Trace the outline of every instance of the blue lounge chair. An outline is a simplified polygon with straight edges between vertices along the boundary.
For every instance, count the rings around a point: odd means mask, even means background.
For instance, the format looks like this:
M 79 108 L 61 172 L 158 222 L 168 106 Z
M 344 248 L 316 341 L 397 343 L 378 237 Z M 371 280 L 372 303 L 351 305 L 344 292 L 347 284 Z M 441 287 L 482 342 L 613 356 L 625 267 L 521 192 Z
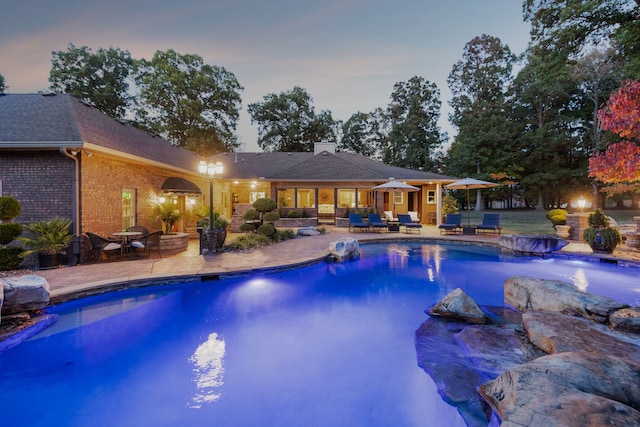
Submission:
M 411 216 L 408 214 L 398 214 L 398 219 L 400 223 L 400 226 L 404 226 L 405 228 L 405 232 L 407 233 L 411 230 L 417 230 L 420 234 L 421 232 L 422 225 L 418 223 L 413 222 Z
M 368 231 L 370 225 L 364 222 L 363 223 L 362 216 L 359 214 L 349 214 L 349 230 L 350 232 L 356 230 L 363 230 Z
M 483 220 L 482 224 L 475 226 L 476 232 L 483 232 L 493 231 L 494 235 L 495 233 L 501 234 L 500 218 L 500 214 L 487 214 L 489 213 L 483 215 Z
M 369 226 L 373 228 L 375 230 L 374 231 L 378 229 L 383 229 L 388 230 L 389 225 L 386 222 L 382 221 L 380 214 L 369 213 L 368 218 Z
M 461 220 L 462 214 L 447 214 L 444 224 L 439 225 L 441 235 L 443 231 L 456 233 L 462 230 L 461 224 Z

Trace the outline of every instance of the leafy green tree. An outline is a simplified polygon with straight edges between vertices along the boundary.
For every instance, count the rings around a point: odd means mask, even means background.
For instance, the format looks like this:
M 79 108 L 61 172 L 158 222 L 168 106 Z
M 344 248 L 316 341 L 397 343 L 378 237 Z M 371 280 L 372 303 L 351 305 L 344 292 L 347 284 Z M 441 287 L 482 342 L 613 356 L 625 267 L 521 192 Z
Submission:
M 258 144 L 264 151 L 283 152 L 289 151 L 296 152 L 313 151 L 313 143 L 322 141 L 337 142 L 337 131 L 339 123 L 333 120 L 331 112 L 326 110 L 316 113 L 312 104 L 313 100 L 304 88 L 295 86 L 293 90 L 264 96 L 263 101 L 249 104 L 248 109 L 252 124 L 258 123 Z
M 68 93 L 95 106 L 108 115 L 115 118 L 123 118 L 131 100 L 127 79 L 132 71 L 133 61 L 128 51 L 123 51 L 118 48 L 99 49 L 93 54 L 91 49 L 85 46 L 77 47 L 69 43 L 67 51 L 52 51 L 52 65 L 49 78 L 51 84 L 50 89 L 56 92 Z
M 640 3 L 636 0 L 525 0 L 523 4 L 524 19 L 531 22 L 532 42 L 554 54 L 564 57 L 578 56 L 588 45 L 603 45 L 603 41 L 615 46 L 619 49 L 621 57 L 625 59 L 625 77 L 636 78 L 640 75 L 640 19 Z
M 140 90 L 136 114 L 139 124 L 151 131 L 160 135 L 176 145 L 181 146 L 206 156 L 234 149 L 238 145 L 235 133 L 241 102 L 240 93 L 243 89 L 238 82 L 234 74 L 221 67 L 205 64 L 200 56 L 193 54 L 180 54 L 171 49 L 165 51 L 156 51 L 151 61 L 143 59 L 135 63 L 135 80 Z
M 459 130 L 447 154 L 446 172 L 457 176 L 470 176 L 486 180 L 491 172 L 504 172 L 513 168 L 516 128 L 510 118 L 510 105 L 507 98 L 507 90 L 512 81 L 512 70 L 516 57 L 497 37 L 483 35 L 474 38 L 466 44 L 462 59 L 455 63 L 448 78 L 448 84 L 452 94 L 450 105 L 454 108 L 449 120 Z M 482 193 L 478 190 L 477 197 L 476 210 L 483 210 Z
M 440 116 L 440 92 L 436 85 L 418 76 L 414 76 L 406 82 L 395 83 L 391 98 L 391 102 L 387 108 L 387 117 L 389 121 L 389 131 L 382 149 L 382 158 L 385 163 L 396 166 L 425 170 L 436 170 L 439 164 L 437 156 L 437 151 L 443 143 L 445 138 L 437 124 Z
M 384 113 L 379 109 L 369 114 L 360 112 L 354 114 L 343 124 L 342 129 L 343 136 L 336 147 L 339 151 L 358 153 L 374 159 L 382 159 L 379 150 L 386 135 L 383 131 L 383 121 Z
M 4 93 L 4 92 L 7 88 L 7 86 L 5 84 L 5 80 L 4 76 L 0 74 L 0 93 Z
M 585 109 L 590 108 L 590 113 L 584 119 L 584 132 L 589 139 L 591 152 L 600 152 L 605 146 L 601 141 L 601 128 L 598 118 L 599 107 L 605 102 L 607 97 L 619 84 L 620 80 L 619 63 L 616 59 L 616 52 L 610 48 L 605 50 L 594 50 L 581 57 L 572 67 L 572 74 L 585 98 Z M 595 208 L 604 206 L 604 200 L 597 181 L 593 179 L 591 183 L 592 191 L 592 201 Z
M 535 47 L 530 50 L 526 64 L 518 74 L 513 85 L 516 105 L 512 119 L 522 125 L 522 132 L 517 139 L 519 143 L 514 151 L 518 153 L 518 164 L 524 168 L 523 177 L 520 183 L 530 199 L 537 197 L 536 208 L 541 209 L 551 206 L 557 206 L 564 201 L 566 196 L 587 184 L 586 166 L 589 150 L 589 143 L 582 124 L 589 111 L 584 109 L 584 98 L 566 62 L 557 62 L 555 54 L 539 48 Z

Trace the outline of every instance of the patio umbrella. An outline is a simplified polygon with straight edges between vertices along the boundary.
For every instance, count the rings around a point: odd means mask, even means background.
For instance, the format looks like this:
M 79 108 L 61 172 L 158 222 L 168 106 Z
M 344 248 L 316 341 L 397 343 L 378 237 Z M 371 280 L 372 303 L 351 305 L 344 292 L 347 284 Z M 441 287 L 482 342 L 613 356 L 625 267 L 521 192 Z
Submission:
M 444 186 L 448 189 L 467 189 L 467 212 L 468 226 L 470 226 L 470 212 L 469 190 L 472 189 L 476 189 L 491 188 L 500 185 L 500 184 L 479 180 L 471 178 L 465 178 L 463 179 Z
M 380 190 L 392 192 L 399 191 L 408 192 L 417 191 L 421 190 L 418 187 L 412 186 L 403 182 L 395 180 L 393 180 L 383 184 L 372 187 L 373 190 Z M 395 217 L 395 198 L 392 194 L 393 202 L 393 209 L 392 213 Z

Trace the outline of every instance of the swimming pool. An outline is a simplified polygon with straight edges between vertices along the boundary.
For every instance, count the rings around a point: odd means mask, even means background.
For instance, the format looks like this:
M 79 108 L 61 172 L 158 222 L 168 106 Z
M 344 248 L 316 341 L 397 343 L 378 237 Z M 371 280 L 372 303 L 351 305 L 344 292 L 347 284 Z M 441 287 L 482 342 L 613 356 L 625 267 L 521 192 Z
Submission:
M 562 279 L 592 293 L 601 294 L 632 305 L 640 305 L 640 268 L 623 268 L 583 261 L 512 256 L 490 247 L 412 242 L 361 245 L 362 259 L 344 264 L 320 264 L 291 271 L 194 284 L 130 290 L 68 303 L 50 309 L 61 316 L 55 325 L 19 346 L 0 355 L 0 412 L 3 425 L 128 426 L 459 426 L 465 425 L 455 408 L 442 401 L 431 378 L 417 366 L 414 334 L 426 317 L 423 310 L 459 286 L 480 304 L 501 305 L 505 278 L 515 275 Z

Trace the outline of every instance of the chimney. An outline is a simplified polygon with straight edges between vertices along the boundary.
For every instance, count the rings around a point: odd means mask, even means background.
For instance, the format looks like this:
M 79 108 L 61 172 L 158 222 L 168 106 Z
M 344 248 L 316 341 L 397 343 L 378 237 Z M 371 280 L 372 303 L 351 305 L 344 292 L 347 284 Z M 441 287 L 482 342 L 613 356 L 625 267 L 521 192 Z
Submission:
M 314 155 L 320 154 L 321 152 L 325 151 L 331 154 L 335 154 L 335 143 L 331 142 L 315 142 L 314 145 Z

